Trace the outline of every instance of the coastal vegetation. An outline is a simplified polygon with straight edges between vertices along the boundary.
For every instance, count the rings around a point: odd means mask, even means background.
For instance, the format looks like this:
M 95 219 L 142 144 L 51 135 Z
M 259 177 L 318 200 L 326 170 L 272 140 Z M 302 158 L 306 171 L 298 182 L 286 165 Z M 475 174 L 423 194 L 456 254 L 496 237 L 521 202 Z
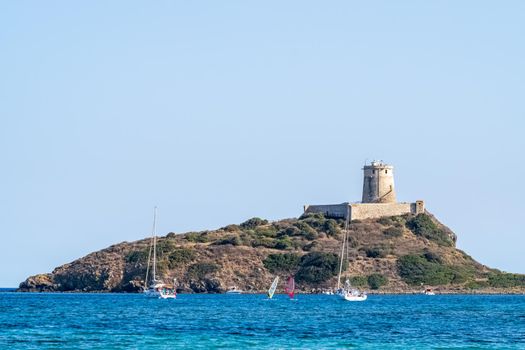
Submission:
M 422 255 L 407 255 L 403 256 L 398 259 L 398 266 L 399 274 L 404 281 L 411 285 L 418 285 L 422 284 L 435 286 L 436 285 L 447 285 L 453 283 L 463 283 L 474 276 L 476 270 L 462 266 L 447 265 L 440 262 L 440 260 L 435 258 L 433 254 L 424 254 Z
M 436 242 L 441 245 L 452 246 L 454 242 L 450 238 L 444 231 L 443 229 L 439 228 L 435 222 L 428 215 L 424 214 L 419 214 L 416 216 L 410 217 L 406 222 L 406 227 L 412 231 L 415 234 Z
M 374 274 L 359 276 L 354 276 L 349 279 L 352 286 L 363 288 L 369 288 L 373 290 L 377 290 L 388 283 L 388 277 L 378 273 L 372 273 Z
M 222 292 L 233 284 L 246 291 L 265 291 L 275 276 L 287 277 L 294 274 L 298 289 L 304 291 L 320 290 L 334 287 L 339 269 L 339 254 L 343 237 L 344 223 L 342 219 L 327 218 L 321 214 L 309 214 L 296 218 L 273 221 L 255 217 L 238 224 L 231 224 L 219 229 L 179 234 L 171 232 L 159 238 L 157 243 L 158 273 L 166 282 L 177 278 L 179 292 Z M 420 288 L 421 284 L 454 291 L 525 290 L 525 275 L 504 273 L 480 264 L 464 252 L 455 248 L 455 234 L 429 214 L 386 217 L 350 222 L 347 233 L 348 253 L 343 262 L 343 270 L 354 286 L 371 290 L 403 292 Z M 120 243 L 56 268 L 53 272 L 30 277 L 20 285 L 20 290 L 51 291 L 100 291 L 131 292 L 138 291 L 143 287 L 149 253 L 150 238 L 138 241 Z
M 317 284 L 325 282 L 338 273 L 339 259 L 336 253 L 313 252 L 302 256 L 296 276 L 296 281 L 299 283 L 304 282 L 308 284 Z

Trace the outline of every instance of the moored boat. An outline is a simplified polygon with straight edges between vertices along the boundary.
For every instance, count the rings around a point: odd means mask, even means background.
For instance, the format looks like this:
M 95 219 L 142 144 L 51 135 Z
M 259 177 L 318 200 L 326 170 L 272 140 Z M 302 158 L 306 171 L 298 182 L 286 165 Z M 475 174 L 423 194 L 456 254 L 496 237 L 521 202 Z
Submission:
M 367 298 L 367 294 L 363 291 L 352 287 L 348 278 L 346 279 L 345 283 L 341 288 L 341 277 L 343 265 L 345 254 L 345 247 L 348 261 L 348 238 L 349 212 L 347 212 L 343 235 L 342 245 L 340 259 L 339 271 L 336 290 L 336 295 L 346 301 L 365 301 Z
M 424 290 L 423 293 L 423 294 L 432 296 L 436 294 L 435 293 L 431 288 L 428 288 Z
M 144 291 L 144 295 L 148 297 L 153 297 L 163 299 L 176 299 L 176 280 L 174 279 L 173 283 L 173 287 L 164 284 L 162 280 L 157 279 L 156 272 L 156 227 L 157 207 L 155 207 L 151 242 L 148 257 L 148 263 L 146 273 L 145 281 L 145 285 L 148 285 L 149 270 L 150 264 L 150 259 L 152 262 L 152 272 L 151 281 L 148 287 Z
M 239 289 L 235 286 L 232 286 L 227 292 L 226 290 L 226 294 L 242 294 L 243 291 Z

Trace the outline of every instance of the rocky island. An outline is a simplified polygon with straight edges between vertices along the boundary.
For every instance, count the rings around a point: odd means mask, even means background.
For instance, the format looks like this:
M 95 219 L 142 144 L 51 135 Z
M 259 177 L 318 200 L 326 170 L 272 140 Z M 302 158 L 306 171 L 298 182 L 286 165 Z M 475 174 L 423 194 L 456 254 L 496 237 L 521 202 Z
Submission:
M 298 291 L 313 293 L 334 287 L 339 269 L 339 254 L 342 243 L 342 231 L 346 226 L 348 235 L 348 257 L 343 258 L 345 275 L 354 286 L 385 293 L 418 293 L 422 287 L 433 287 L 441 292 L 456 293 L 525 293 L 525 275 L 506 273 L 485 266 L 455 247 L 456 235 L 427 211 L 422 199 L 411 203 L 397 203 L 394 187 L 393 166 L 376 161 L 364 166 L 362 202 L 324 205 L 306 205 L 301 217 L 270 222 L 259 218 L 252 218 L 238 225 L 234 224 L 216 230 L 178 234 L 171 232 L 157 240 L 158 276 L 165 281 L 177 280 L 176 290 L 185 293 L 222 293 L 234 285 L 246 292 L 265 292 L 275 276 L 295 276 Z M 148 260 L 150 239 L 144 239 L 129 243 L 125 241 L 56 268 L 53 272 L 29 277 L 19 285 L 19 291 L 104 292 L 137 292 L 143 290 Z
M 286 276 L 293 273 L 296 277 L 297 287 L 302 292 L 317 292 L 335 286 L 338 269 L 338 253 L 340 249 L 344 219 L 327 218 L 321 213 L 304 214 L 298 219 L 288 219 L 272 222 L 254 217 L 239 225 L 231 225 L 215 230 L 180 234 L 170 233 L 158 239 L 158 266 L 161 277 L 165 280 L 178 279 L 178 293 L 221 293 L 234 285 L 247 292 L 265 292 L 275 275 Z M 440 292 L 461 293 L 525 293 L 525 275 L 505 273 L 486 267 L 455 247 L 456 235 L 428 212 L 355 221 L 348 226 L 350 250 L 348 263 L 344 268 L 353 285 L 384 293 L 417 293 L 423 286 L 432 286 Z M 149 245 L 149 238 L 133 242 L 123 242 L 93 253 L 57 268 L 51 273 L 32 276 L 20 284 L 19 291 L 104 292 L 139 292 L 144 285 Z

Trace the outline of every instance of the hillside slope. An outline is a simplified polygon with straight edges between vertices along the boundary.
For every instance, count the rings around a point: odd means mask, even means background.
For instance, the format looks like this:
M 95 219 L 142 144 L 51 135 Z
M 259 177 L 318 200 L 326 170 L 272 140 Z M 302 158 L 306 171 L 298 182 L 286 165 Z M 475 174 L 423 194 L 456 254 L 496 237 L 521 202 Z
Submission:
M 317 292 L 335 285 L 338 268 L 338 254 L 341 246 L 343 221 L 331 219 L 316 214 L 273 222 L 255 218 L 238 225 L 230 225 L 217 230 L 179 234 L 171 233 L 158 239 L 158 271 L 165 282 L 177 279 L 178 292 L 219 293 L 234 285 L 248 292 L 264 292 L 276 274 L 283 277 L 294 273 L 298 287 L 302 292 Z M 456 235 L 428 213 L 415 216 L 409 215 L 353 222 L 349 226 L 349 245 L 348 264 L 344 263 L 345 274 L 354 285 L 380 292 L 408 293 L 420 290 L 421 285 L 434 286 L 444 292 L 525 292 L 525 275 L 503 273 L 480 264 L 462 251 L 455 248 Z M 51 273 L 32 276 L 20 284 L 19 291 L 139 292 L 144 284 L 150 239 L 144 239 L 130 243 L 125 242 L 114 245 L 58 267 Z

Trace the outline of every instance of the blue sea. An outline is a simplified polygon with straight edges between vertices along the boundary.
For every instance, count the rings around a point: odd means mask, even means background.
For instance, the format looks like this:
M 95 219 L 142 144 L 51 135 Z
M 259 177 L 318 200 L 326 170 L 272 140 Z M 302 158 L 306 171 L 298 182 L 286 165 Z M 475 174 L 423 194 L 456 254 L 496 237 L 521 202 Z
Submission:
M 335 348 L 376 349 L 525 349 L 525 296 L 492 295 L 488 296 L 441 295 L 434 296 L 416 295 L 370 295 L 366 302 L 345 302 L 334 296 L 322 295 L 299 295 L 293 302 L 283 295 L 277 295 L 274 300 L 268 300 L 262 295 L 179 295 L 177 300 L 150 299 L 137 294 L 43 294 L 2 292 L 0 296 L 0 349 L 173 349 L 177 348 L 206 349 L 210 348 L 235 349 L 255 348 L 280 349 L 312 349 Z

